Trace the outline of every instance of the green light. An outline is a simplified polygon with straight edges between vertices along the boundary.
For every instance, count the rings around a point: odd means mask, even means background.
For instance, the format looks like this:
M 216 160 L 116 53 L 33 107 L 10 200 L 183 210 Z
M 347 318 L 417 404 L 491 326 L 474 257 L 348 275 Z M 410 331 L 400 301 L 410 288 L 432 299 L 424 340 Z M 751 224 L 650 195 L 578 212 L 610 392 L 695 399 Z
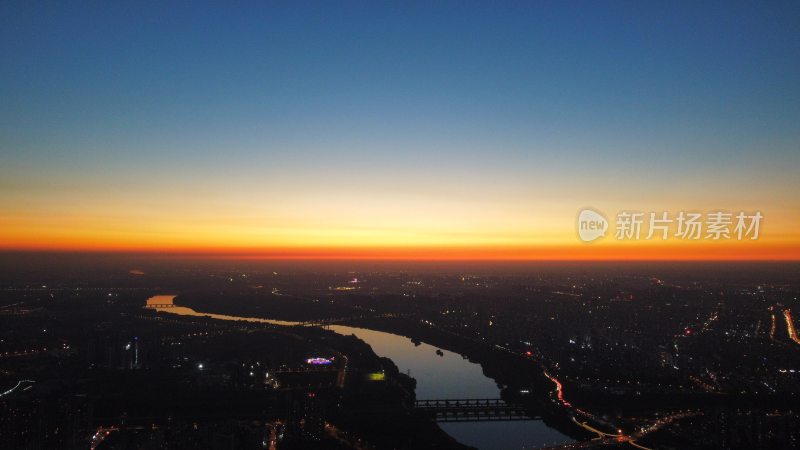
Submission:
M 385 374 L 382 372 L 374 372 L 376 373 L 371 373 L 367 374 L 367 379 L 370 381 L 385 381 Z

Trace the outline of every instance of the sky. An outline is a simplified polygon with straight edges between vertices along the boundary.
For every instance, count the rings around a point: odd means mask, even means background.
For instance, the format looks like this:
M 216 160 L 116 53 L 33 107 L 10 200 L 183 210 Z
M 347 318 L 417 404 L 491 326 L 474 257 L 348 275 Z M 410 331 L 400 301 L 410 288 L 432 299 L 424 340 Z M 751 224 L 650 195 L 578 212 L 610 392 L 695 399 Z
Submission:
M 0 250 L 133 251 L 292 258 L 550 259 L 800 259 L 800 18 L 798 2 L 361 2 L 255 2 L 234 7 L 216 2 L 48 2 L 4 1 L 0 11 Z M 613 220 L 619 211 L 667 212 L 758 211 L 764 216 L 758 240 L 616 240 L 613 231 L 595 242 L 581 242 L 576 231 L 577 212 L 589 206 Z

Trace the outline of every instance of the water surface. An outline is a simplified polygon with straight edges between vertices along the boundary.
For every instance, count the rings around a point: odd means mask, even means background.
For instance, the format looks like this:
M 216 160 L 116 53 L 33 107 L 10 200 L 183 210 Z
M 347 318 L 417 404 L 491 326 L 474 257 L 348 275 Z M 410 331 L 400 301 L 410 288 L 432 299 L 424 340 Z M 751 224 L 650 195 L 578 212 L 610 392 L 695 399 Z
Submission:
M 416 395 L 418 399 L 500 398 L 500 389 L 492 379 L 484 375 L 481 366 L 464 359 L 461 355 L 441 349 L 442 356 L 437 354 L 437 348 L 424 343 L 415 345 L 409 338 L 385 332 L 353 327 L 336 325 L 328 327 L 333 331 L 345 335 L 355 335 L 370 345 L 376 354 L 390 358 L 402 372 L 408 374 L 417 380 Z M 484 450 L 503 449 L 529 449 L 569 442 L 572 440 L 544 424 L 540 419 L 530 421 L 441 423 L 440 427 L 459 442 Z M 204 316 L 222 320 L 235 320 L 282 325 L 296 325 L 301 323 L 257 318 L 202 313 L 186 307 L 158 307 L 154 305 L 171 305 L 175 295 L 160 295 L 148 299 L 147 304 L 160 312 L 192 316 Z

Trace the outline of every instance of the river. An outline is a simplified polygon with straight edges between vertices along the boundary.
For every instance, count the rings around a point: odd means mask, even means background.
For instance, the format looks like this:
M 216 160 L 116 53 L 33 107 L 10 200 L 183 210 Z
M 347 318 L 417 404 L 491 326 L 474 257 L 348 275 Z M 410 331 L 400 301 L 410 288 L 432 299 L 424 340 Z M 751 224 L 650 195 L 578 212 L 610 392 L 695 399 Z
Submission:
M 416 395 L 418 399 L 479 398 L 500 398 L 500 390 L 494 381 L 484 375 L 480 365 L 468 361 L 458 354 L 444 350 L 438 356 L 437 348 L 424 343 L 416 346 L 409 338 L 380 331 L 338 325 L 328 327 L 333 331 L 346 335 L 353 334 L 370 345 L 376 354 L 390 358 L 402 372 L 409 374 L 417 380 Z M 539 447 L 571 442 L 570 438 L 549 427 L 539 420 L 524 421 L 440 423 L 440 427 L 459 442 L 484 450 L 495 449 L 534 449 Z M 157 311 L 182 315 L 205 316 L 223 320 L 240 320 L 281 325 L 294 325 L 298 323 L 266 319 L 202 313 L 186 307 L 154 307 Z M 172 305 L 173 295 L 162 295 L 149 298 L 148 305 Z

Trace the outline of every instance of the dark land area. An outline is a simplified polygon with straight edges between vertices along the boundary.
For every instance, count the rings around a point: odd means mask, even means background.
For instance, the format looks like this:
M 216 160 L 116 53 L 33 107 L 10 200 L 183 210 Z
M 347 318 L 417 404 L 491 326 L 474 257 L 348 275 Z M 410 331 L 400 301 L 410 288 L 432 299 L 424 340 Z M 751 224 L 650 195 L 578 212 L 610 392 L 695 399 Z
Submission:
M 794 328 L 800 314 L 798 264 L 666 264 L 662 265 L 494 264 L 315 263 L 258 261 L 205 261 L 62 255 L 16 258 L 5 254 L 0 287 L 0 443 L 11 448 L 462 448 L 436 425 L 435 417 L 415 407 L 415 381 L 354 336 L 344 336 L 325 329 L 330 325 L 342 324 L 397 334 L 464 355 L 500 386 L 502 399 L 577 441 L 563 448 L 798 448 L 800 425 L 795 406 L 800 392 L 800 344 Z M 143 307 L 148 297 L 165 294 L 176 295 L 175 304 L 202 312 L 303 322 L 292 326 L 175 315 Z M 307 360 L 322 357 L 330 363 L 314 367 Z

